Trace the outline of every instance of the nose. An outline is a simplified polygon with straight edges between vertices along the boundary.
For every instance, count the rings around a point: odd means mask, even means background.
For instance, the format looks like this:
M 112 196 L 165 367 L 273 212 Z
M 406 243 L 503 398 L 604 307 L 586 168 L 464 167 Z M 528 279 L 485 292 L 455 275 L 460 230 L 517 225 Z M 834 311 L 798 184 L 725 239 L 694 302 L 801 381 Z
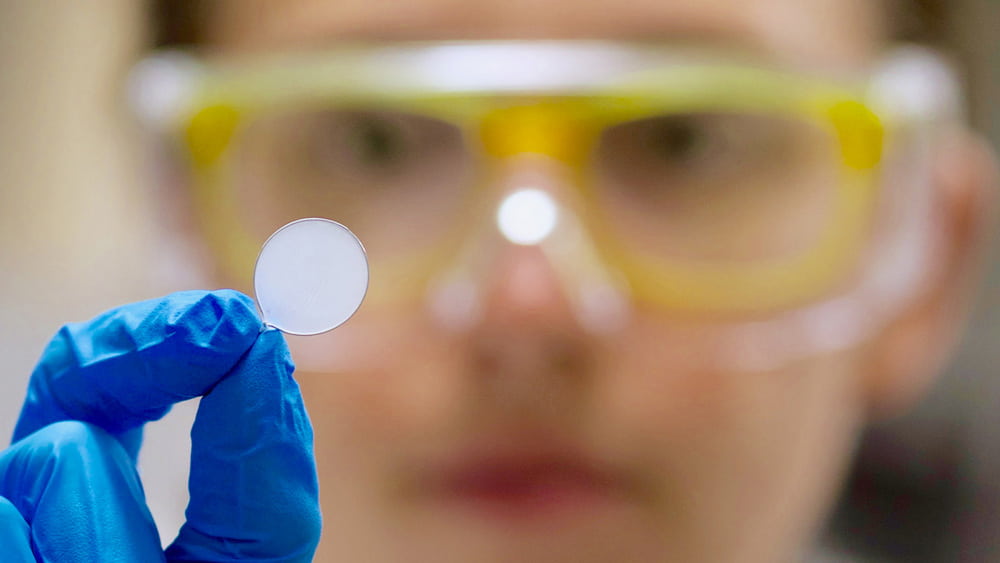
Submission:
M 440 323 L 452 329 L 468 329 L 477 324 L 499 322 L 549 326 L 558 324 L 564 332 L 583 331 L 604 335 L 624 328 L 631 312 L 628 289 L 621 275 L 604 263 L 580 218 L 586 214 L 583 198 L 569 180 L 576 176 L 567 166 L 551 158 L 528 153 L 504 159 L 493 190 L 493 202 L 481 217 L 479 229 L 466 238 L 465 249 L 453 264 L 437 281 L 428 295 L 430 310 Z
M 478 314 L 466 336 L 466 342 L 477 377 L 492 398 L 510 407 L 516 404 L 538 413 L 536 402 L 545 397 L 547 409 L 561 402 L 554 397 L 569 398 L 568 389 L 578 389 L 593 368 L 596 339 L 582 322 L 574 303 L 577 290 L 564 262 L 571 259 L 549 244 L 545 229 L 521 229 L 535 235 L 525 239 L 505 233 L 503 207 L 511 202 L 509 195 L 531 193 L 560 202 L 560 213 L 554 217 L 541 217 L 541 223 L 552 222 L 552 237 L 556 237 L 572 218 L 571 213 L 564 213 L 573 206 L 567 190 L 568 174 L 555 162 L 536 157 L 525 157 L 505 163 L 497 182 L 499 212 L 494 218 L 492 243 L 480 246 L 481 272 L 478 278 Z
M 493 325 L 519 327 L 529 330 L 545 329 L 568 333 L 578 329 L 571 302 L 573 290 L 564 264 L 569 259 L 549 243 L 572 219 L 572 192 L 569 188 L 569 172 L 559 163 L 551 159 L 535 155 L 521 155 L 504 161 L 497 175 L 495 191 L 498 195 L 489 227 L 492 243 L 480 248 L 482 273 L 480 284 L 482 313 L 479 324 L 481 330 Z
M 571 334 L 580 329 L 578 320 L 573 313 L 568 292 L 550 259 L 538 245 L 523 246 L 507 242 L 502 245 L 490 262 L 489 272 L 483 284 L 481 301 L 482 311 L 478 324 L 478 330 L 492 329 L 515 336 L 519 330 L 530 332 L 544 331 Z

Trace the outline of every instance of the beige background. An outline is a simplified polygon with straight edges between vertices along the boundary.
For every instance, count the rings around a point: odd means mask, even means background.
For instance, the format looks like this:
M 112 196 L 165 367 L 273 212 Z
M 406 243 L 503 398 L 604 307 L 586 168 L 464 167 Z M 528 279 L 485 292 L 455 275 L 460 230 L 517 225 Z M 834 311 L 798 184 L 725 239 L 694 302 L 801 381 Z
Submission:
M 0 436 L 10 436 L 29 373 L 50 335 L 65 321 L 83 320 L 115 304 L 158 295 L 167 289 L 161 275 L 169 260 L 153 242 L 157 238 L 153 189 L 136 132 L 126 114 L 120 89 L 125 73 L 144 43 L 142 3 L 130 0 L 0 0 L 0 313 L 0 350 L 4 361 L 0 377 Z M 869 456 L 877 467 L 915 480 L 918 487 L 950 486 L 948 495 L 959 503 L 945 527 L 931 532 L 947 536 L 947 554 L 941 560 L 1000 561 L 1000 557 L 979 550 L 1000 548 L 1000 333 L 1000 268 L 985 286 L 973 327 L 952 370 L 928 401 L 914 415 L 876 428 Z M 165 540 L 174 537 L 186 500 L 187 431 L 195 406 L 188 403 L 148 429 L 141 465 L 148 495 Z M 982 127 L 1000 139 L 1000 4 L 992 0 L 958 0 L 972 6 L 957 36 L 970 52 L 979 81 L 973 112 Z M 945 473 L 940 473 L 943 452 L 950 452 Z
M 12 430 L 31 368 L 52 334 L 65 322 L 85 320 L 111 306 L 163 293 L 153 246 L 155 211 L 149 197 L 155 188 L 142 170 L 144 158 L 123 104 L 122 81 L 144 40 L 142 3 L 131 0 L 1 0 L 0 5 L 0 269 L 0 350 L 4 361 L 0 373 L 0 435 L 5 443 Z M 163 422 L 149 426 L 141 463 L 148 494 L 165 540 L 174 537 L 186 502 L 187 431 L 194 408 L 184 404 Z

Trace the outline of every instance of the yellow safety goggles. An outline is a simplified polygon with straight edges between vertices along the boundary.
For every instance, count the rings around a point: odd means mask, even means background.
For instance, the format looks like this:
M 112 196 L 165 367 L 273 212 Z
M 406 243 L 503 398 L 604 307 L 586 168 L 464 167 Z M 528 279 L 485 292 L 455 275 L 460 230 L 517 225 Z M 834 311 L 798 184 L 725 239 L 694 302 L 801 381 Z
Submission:
M 532 191 L 550 199 L 563 229 L 573 227 L 573 243 L 546 242 L 555 262 L 588 262 L 562 269 L 568 276 L 598 268 L 643 306 L 713 313 L 752 313 L 796 306 L 821 297 L 846 280 L 856 268 L 873 226 L 886 126 L 867 101 L 868 79 L 833 78 L 723 52 L 611 42 L 520 42 L 431 43 L 343 47 L 320 53 L 209 61 L 166 56 L 147 63 L 147 85 L 169 100 L 153 115 L 181 143 L 189 161 L 203 230 L 224 268 L 237 279 L 247 279 L 262 240 L 287 221 L 310 216 L 328 217 L 349 226 L 367 246 L 371 268 L 370 304 L 415 298 L 467 256 L 469 244 L 497 225 L 496 213 L 511 194 L 503 179 L 513 166 L 539 164 L 558 189 L 541 182 Z

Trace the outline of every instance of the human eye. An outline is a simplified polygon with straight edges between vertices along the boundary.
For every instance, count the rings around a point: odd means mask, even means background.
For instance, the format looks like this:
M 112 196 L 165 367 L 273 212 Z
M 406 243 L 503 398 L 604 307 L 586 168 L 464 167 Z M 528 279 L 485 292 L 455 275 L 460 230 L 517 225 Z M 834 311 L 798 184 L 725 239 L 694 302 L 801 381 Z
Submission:
M 754 117 L 735 114 L 686 114 L 656 117 L 635 124 L 638 157 L 653 173 L 679 179 L 745 171 L 767 164 L 765 159 L 775 155 L 776 143 L 781 140 L 767 121 Z
M 719 152 L 725 141 L 722 137 L 718 128 L 704 118 L 688 116 L 670 116 L 652 119 L 637 125 L 640 147 L 646 152 L 648 157 L 664 166 L 679 167 L 702 165 L 714 152 Z
M 306 139 L 305 155 L 318 172 L 378 177 L 403 173 L 408 163 L 418 156 L 419 146 L 419 118 L 374 111 L 334 111 L 315 115 L 315 121 L 310 125 L 311 133 Z
M 823 124 L 801 116 L 765 112 L 735 111 L 662 115 L 623 123 L 605 131 L 597 148 L 591 176 L 601 209 L 623 240 L 629 240 L 655 254 L 699 260 L 709 257 L 785 256 L 799 250 L 791 241 L 811 241 L 835 196 L 840 163 L 839 144 L 834 132 Z
M 794 163 L 802 151 L 802 144 L 795 139 L 805 138 L 809 128 L 785 118 L 764 114 L 734 113 L 683 113 L 655 116 L 618 125 L 605 132 L 598 151 L 598 164 L 607 172 L 613 173 L 624 185 L 647 191 L 681 190 L 687 187 L 703 190 L 707 184 L 718 186 L 742 183 Z
M 380 108 L 351 108 L 301 104 L 296 107 L 275 107 L 254 116 L 237 134 L 230 157 L 232 163 L 227 181 L 231 182 L 237 205 L 263 231 L 297 218 L 313 216 L 331 217 L 351 227 L 376 253 L 395 254 L 413 246 L 423 246 L 454 225 L 458 212 L 469 199 L 464 195 L 480 168 L 459 125 L 427 115 Z

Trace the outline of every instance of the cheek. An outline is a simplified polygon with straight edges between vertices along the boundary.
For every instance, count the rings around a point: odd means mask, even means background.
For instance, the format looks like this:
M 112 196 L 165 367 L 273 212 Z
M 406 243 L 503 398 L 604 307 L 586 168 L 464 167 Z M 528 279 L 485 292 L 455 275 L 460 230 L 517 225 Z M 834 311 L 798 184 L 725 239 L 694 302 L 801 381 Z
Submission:
M 856 390 L 860 367 L 854 354 L 812 359 L 765 373 L 731 373 L 676 360 L 675 348 L 696 349 L 704 334 L 694 338 L 669 340 L 659 331 L 636 331 L 615 355 L 615 375 L 602 380 L 594 395 L 601 397 L 606 440 L 616 439 L 623 451 L 643 452 L 640 464 L 647 469 L 655 491 L 654 509 L 666 529 L 681 530 L 691 541 L 709 543 L 728 535 L 747 552 L 766 552 L 787 539 L 807 537 L 831 501 L 862 417 Z
M 636 431 L 645 439 L 691 445 L 728 439 L 778 445 L 782 436 L 796 434 L 797 428 L 788 426 L 790 421 L 824 420 L 824 414 L 844 410 L 857 411 L 860 375 L 863 371 L 859 354 L 851 352 L 814 358 L 787 364 L 771 371 L 724 371 L 712 365 L 712 359 L 720 356 L 711 343 L 721 341 L 711 329 L 670 333 L 659 327 L 639 327 L 601 359 L 609 364 L 599 371 L 609 376 L 599 379 L 594 395 L 601 398 L 608 415 Z
M 326 355 L 328 369 L 319 369 L 319 361 L 296 373 L 314 429 L 316 458 L 322 489 L 325 538 L 316 560 L 352 560 L 391 561 L 399 558 L 378 551 L 395 545 L 382 535 L 388 522 L 399 522 L 400 494 L 406 478 L 399 473 L 414 451 L 420 451 L 438 439 L 456 407 L 460 387 L 456 354 L 448 354 L 448 347 L 426 330 L 417 330 L 402 319 L 377 324 L 360 317 L 329 334 L 300 341 L 291 340 L 292 354 L 314 359 Z
M 438 432 L 455 414 L 462 389 L 460 374 L 463 358 L 453 350 L 447 341 L 413 321 L 402 318 L 387 322 L 376 319 L 358 318 L 334 332 L 306 342 L 292 342 L 293 356 L 307 346 L 322 348 L 324 354 L 332 359 L 328 369 L 320 371 L 313 365 L 304 365 L 297 375 L 316 431 L 318 448 L 346 448 L 360 452 L 382 449 L 389 452 L 402 450 L 420 438 Z M 301 354 L 316 356 L 314 349 Z

